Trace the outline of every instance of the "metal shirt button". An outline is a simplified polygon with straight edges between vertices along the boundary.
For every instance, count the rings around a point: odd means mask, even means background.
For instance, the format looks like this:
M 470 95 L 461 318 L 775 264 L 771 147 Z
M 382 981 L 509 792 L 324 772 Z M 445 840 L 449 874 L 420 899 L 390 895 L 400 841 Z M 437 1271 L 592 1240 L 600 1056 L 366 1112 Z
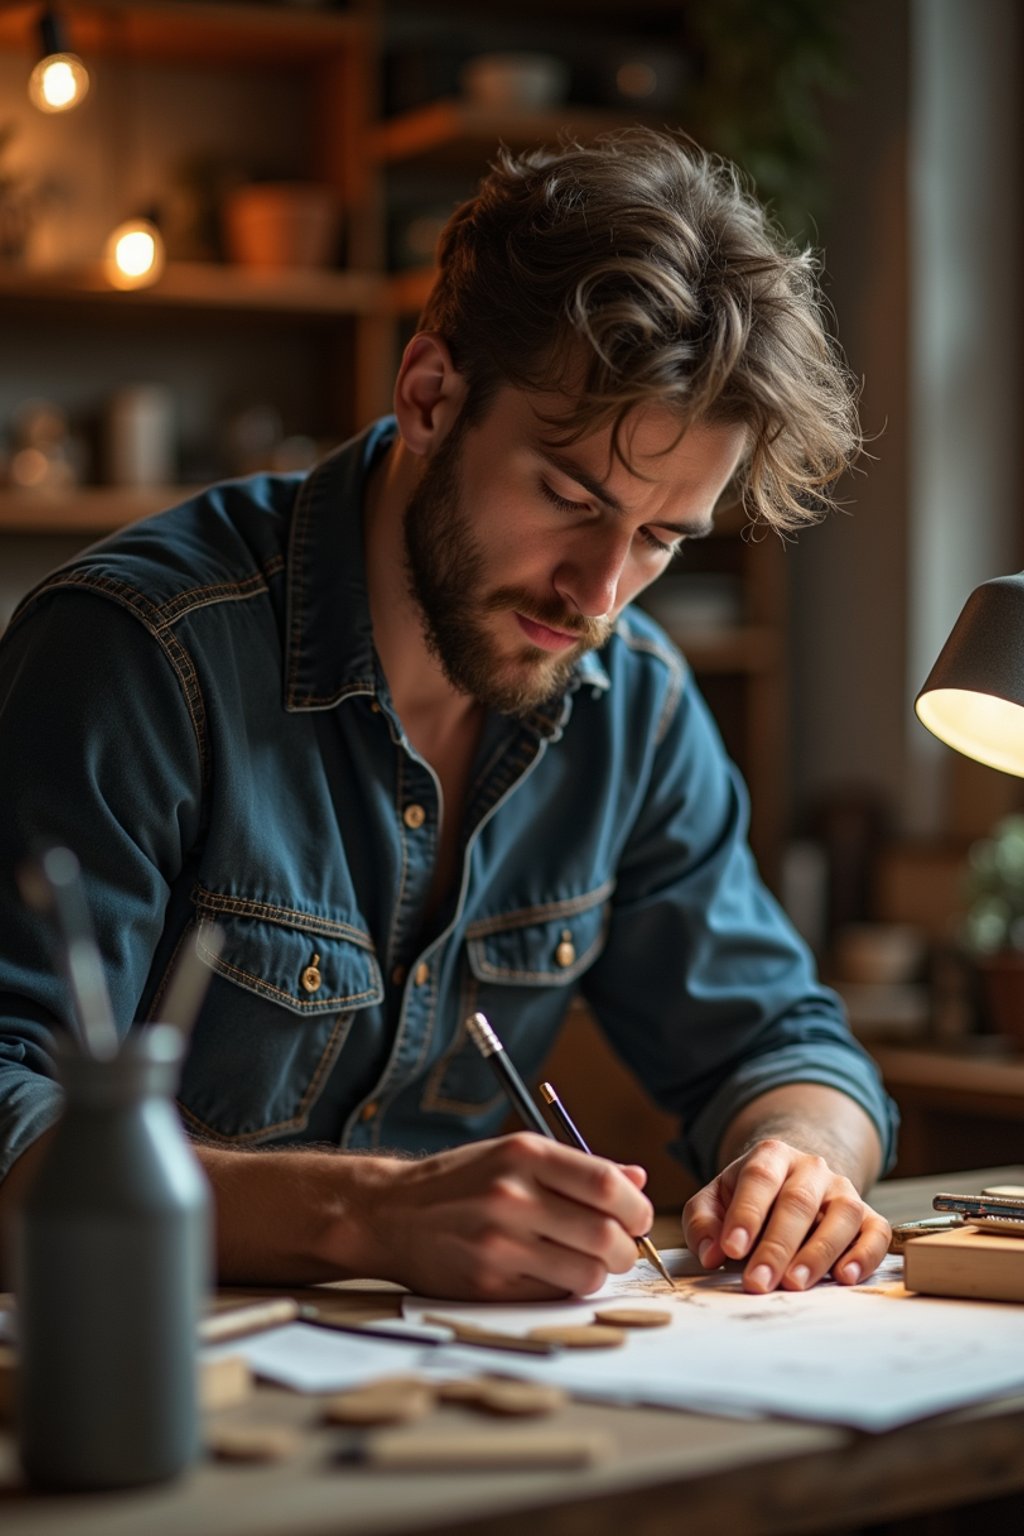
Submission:
M 563 930 L 561 939 L 555 951 L 555 963 L 562 968 L 567 968 L 573 964 L 576 959 L 576 953 L 570 930 Z
M 414 982 L 417 987 L 423 986 L 429 980 L 430 974 L 430 966 L 425 962 L 421 962 L 414 974 Z
M 408 971 L 404 965 L 396 964 L 391 973 L 391 980 L 395 986 L 401 986 L 404 982 Z
M 304 969 L 300 979 L 302 987 L 306 992 L 311 994 L 317 991 L 322 984 L 322 977 L 319 967 L 320 954 L 314 954 L 311 964 Z
M 376 1101 L 371 1101 L 363 1106 L 361 1113 L 361 1119 L 365 1121 L 369 1121 L 377 1115 L 379 1108 L 379 1103 Z
M 426 813 L 422 805 L 414 803 L 407 806 L 403 814 L 403 821 L 408 828 L 416 830 L 423 826 L 426 819 Z

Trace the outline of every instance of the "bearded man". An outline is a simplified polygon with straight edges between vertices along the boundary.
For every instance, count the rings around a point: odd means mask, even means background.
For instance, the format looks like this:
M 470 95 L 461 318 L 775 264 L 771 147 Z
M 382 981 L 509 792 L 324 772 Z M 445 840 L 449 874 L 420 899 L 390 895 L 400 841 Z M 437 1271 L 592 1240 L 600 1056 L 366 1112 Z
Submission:
M 893 1157 L 893 1110 L 801 942 L 760 881 L 745 841 L 746 797 L 683 658 L 634 601 L 690 540 L 707 535 L 724 492 L 742 493 L 753 519 L 782 530 L 814 519 L 859 445 L 849 379 L 824 326 L 812 260 L 779 240 L 733 170 L 675 136 L 637 130 L 499 162 L 443 233 L 436 284 L 397 374 L 393 412 L 305 475 L 260 475 L 220 485 L 95 547 L 45 580 L 21 605 L 0 650 L 0 780 L 9 808 L 0 835 L 0 1206 L 18 1197 L 60 1108 L 52 1046 L 69 1013 L 40 921 L 17 900 L 13 870 L 41 835 L 78 852 L 122 1032 L 157 1016 L 175 958 L 218 926 L 225 938 L 183 1072 L 179 1108 L 215 1192 L 219 1277 L 266 1284 L 378 1275 L 433 1295 L 518 1299 L 587 1292 L 630 1266 L 652 1216 L 643 1174 L 527 1132 L 499 1136 L 507 1107 L 464 1022 L 482 1009 L 527 1078 L 539 1068 L 577 987 L 619 1053 L 682 1126 L 677 1150 L 703 1183 L 684 1211 L 683 1237 L 708 1268 L 741 1258 L 749 1290 L 856 1282 L 879 1264 L 889 1233 L 862 1193 Z

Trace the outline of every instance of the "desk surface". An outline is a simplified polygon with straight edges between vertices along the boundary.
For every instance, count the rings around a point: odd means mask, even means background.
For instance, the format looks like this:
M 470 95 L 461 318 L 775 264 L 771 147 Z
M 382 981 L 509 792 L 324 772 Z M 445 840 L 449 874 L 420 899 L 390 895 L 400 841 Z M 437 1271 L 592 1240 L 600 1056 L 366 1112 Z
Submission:
M 307 1429 L 298 1458 L 269 1468 L 204 1464 L 177 1484 L 139 1493 L 52 1498 L 29 1494 L 20 1488 L 11 1436 L 0 1436 L 0 1525 L 6 1536 L 381 1536 L 579 1536 L 678 1536 L 683 1510 L 686 1530 L 718 1529 L 732 1536 L 792 1536 L 867 1524 L 1024 1490 L 1024 1396 L 924 1421 L 877 1437 L 833 1427 L 781 1421 L 742 1422 L 689 1413 L 573 1403 L 558 1422 L 566 1427 L 599 1428 L 612 1436 L 617 1454 L 603 1467 L 573 1472 L 394 1474 L 334 1467 L 328 1456 L 334 1433 L 318 1426 L 316 1400 L 262 1386 L 250 1402 L 223 1415 L 236 1421 L 294 1423 Z M 928 1214 L 936 1180 L 894 1181 L 876 1191 L 875 1202 L 893 1221 Z M 347 1315 L 382 1316 L 396 1309 L 386 1290 L 348 1287 L 331 1288 L 332 1304 Z M 1024 1182 L 1024 1165 L 954 1176 L 965 1188 L 985 1182 Z M 448 1404 L 427 1423 L 458 1433 L 465 1410 Z M 669 1221 L 655 1235 L 670 1244 L 676 1226 Z

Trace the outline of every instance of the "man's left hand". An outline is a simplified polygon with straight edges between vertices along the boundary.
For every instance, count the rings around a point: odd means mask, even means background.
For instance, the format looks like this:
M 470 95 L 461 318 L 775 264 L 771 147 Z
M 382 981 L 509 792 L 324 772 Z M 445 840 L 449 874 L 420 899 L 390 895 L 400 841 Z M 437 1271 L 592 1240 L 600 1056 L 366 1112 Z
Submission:
M 852 1285 L 874 1272 L 888 1248 L 890 1224 L 865 1202 L 850 1179 L 834 1171 L 823 1158 L 776 1139 L 764 1139 L 738 1157 L 687 1203 L 682 1217 L 685 1242 L 706 1269 L 716 1268 L 729 1259 L 744 1259 L 743 1283 L 750 1292 L 762 1293 L 778 1288 L 805 1290 L 831 1272 L 835 1281 Z

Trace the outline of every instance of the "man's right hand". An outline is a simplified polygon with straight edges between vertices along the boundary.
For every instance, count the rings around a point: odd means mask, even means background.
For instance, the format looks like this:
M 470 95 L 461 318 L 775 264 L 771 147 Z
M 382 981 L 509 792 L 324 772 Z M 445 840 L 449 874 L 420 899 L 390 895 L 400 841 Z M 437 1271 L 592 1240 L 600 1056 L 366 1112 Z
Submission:
M 391 1279 L 423 1294 L 446 1298 L 518 1301 L 587 1293 L 602 1285 L 608 1273 L 626 1272 L 636 1260 L 635 1237 L 648 1232 L 654 1213 L 641 1188 L 647 1179 L 643 1168 L 622 1166 L 525 1131 L 416 1159 L 295 1149 L 245 1153 L 212 1147 L 197 1147 L 216 1196 L 218 1272 L 223 1283 L 295 1284 L 350 1277 Z
M 635 1238 L 649 1231 L 654 1212 L 641 1190 L 647 1175 L 641 1167 L 624 1167 L 525 1131 L 410 1161 L 387 1160 L 378 1166 L 382 1178 L 369 1220 L 380 1255 L 372 1272 L 400 1281 L 418 1293 L 450 1298 L 519 1301 L 588 1293 L 603 1284 L 608 1273 L 625 1273 L 637 1259 Z

